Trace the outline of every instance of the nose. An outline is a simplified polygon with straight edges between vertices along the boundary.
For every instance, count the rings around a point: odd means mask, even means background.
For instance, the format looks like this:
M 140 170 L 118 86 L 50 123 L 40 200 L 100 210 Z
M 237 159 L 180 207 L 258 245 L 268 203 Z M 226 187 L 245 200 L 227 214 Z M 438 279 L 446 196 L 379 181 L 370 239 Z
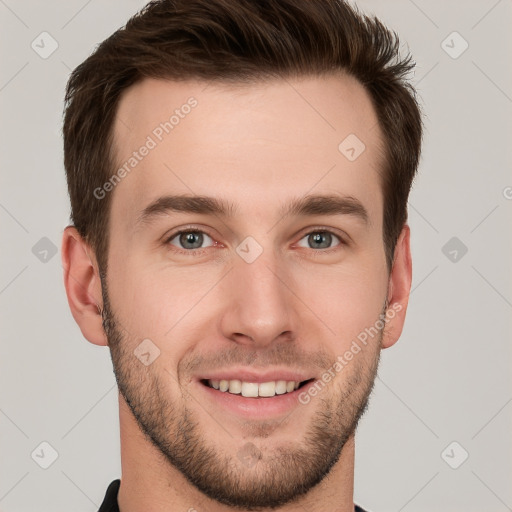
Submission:
M 222 332 L 226 338 L 254 348 L 263 348 L 279 340 L 293 339 L 297 336 L 298 322 L 298 302 L 296 297 L 289 287 L 291 279 L 283 268 L 278 266 L 275 258 L 261 256 L 255 261 L 248 263 L 240 258 L 234 263 L 234 267 L 227 277 L 228 281 L 225 289 L 229 296 L 226 302 L 221 325 Z

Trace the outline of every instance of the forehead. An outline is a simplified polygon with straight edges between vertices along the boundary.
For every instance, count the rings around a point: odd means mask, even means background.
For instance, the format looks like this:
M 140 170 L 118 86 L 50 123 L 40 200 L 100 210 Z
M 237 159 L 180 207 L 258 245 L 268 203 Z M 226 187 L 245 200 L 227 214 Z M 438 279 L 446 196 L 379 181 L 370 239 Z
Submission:
M 275 80 L 250 84 L 209 83 L 198 81 L 174 81 L 146 79 L 129 88 L 120 99 L 114 127 L 116 170 L 124 167 L 123 177 L 115 186 L 112 208 L 112 226 L 119 221 L 129 230 L 143 207 L 160 196 L 174 193 L 223 197 L 242 206 L 241 214 L 262 216 L 273 208 L 278 211 L 285 201 L 311 193 L 337 192 L 356 197 L 366 204 L 370 214 L 378 217 L 382 207 L 380 171 L 382 164 L 382 140 L 376 116 L 367 91 L 354 79 L 343 74 L 324 77 Z

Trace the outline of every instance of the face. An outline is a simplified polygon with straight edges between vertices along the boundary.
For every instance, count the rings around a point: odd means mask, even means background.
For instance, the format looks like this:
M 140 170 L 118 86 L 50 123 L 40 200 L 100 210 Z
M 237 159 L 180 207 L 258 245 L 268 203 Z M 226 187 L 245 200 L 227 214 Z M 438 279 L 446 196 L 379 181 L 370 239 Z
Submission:
M 172 467 L 179 469 L 194 486 L 220 503 L 247 508 L 276 507 L 293 501 L 321 482 L 335 464 L 366 407 L 378 367 L 389 278 L 382 237 L 383 201 L 380 178 L 382 139 L 369 97 L 355 80 L 342 76 L 286 80 L 242 86 L 146 80 L 129 89 L 121 100 L 114 132 L 118 168 L 124 167 L 113 187 L 107 276 L 103 283 L 105 326 L 120 392 L 140 426 Z M 373 328 L 363 344 L 361 334 Z M 355 146 L 354 134 L 365 146 Z M 338 147 L 350 135 L 348 147 Z

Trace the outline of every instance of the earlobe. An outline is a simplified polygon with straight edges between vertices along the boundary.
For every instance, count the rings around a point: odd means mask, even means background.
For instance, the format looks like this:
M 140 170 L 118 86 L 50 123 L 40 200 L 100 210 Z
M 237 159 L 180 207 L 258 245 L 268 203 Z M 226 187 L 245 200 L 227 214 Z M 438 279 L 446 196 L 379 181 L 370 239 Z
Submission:
M 381 345 L 382 348 L 389 348 L 397 342 L 402 332 L 406 314 L 412 279 L 412 262 L 410 250 L 410 230 L 409 225 L 405 224 L 396 244 L 393 264 L 389 279 L 388 294 L 388 308 L 386 312 L 386 323 Z
M 64 282 L 70 310 L 82 333 L 87 340 L 96 345 L 108 345 L 107 338 L 103 329 L 101 312 L 102 304 L 101 284 L 97 263 L 93 252 L 89 246 L 82 238 L 74 226 L 69 226 L 64 229 L 62 244 L 62 262 L 64 270 Z

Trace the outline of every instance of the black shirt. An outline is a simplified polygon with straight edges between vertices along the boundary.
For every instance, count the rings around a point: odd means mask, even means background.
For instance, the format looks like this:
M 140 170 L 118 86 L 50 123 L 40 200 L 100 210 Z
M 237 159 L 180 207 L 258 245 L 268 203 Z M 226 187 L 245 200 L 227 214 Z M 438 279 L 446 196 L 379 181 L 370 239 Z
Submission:
M 98 512 L 119 512 L 119 509 L 117 501 L 117 496 L 120 485 L 120 479 L 116 479 L 108 486 L 105 497 L 102 503 Z
M 117 496 L 120 485 L 120 479 L 112 481 L 108 488 L 103 502 L 98 512 L 119 512 L 117 500 Z M 355 512 L 368 512 L 363 509 L 357 505 L 355 505 Z

